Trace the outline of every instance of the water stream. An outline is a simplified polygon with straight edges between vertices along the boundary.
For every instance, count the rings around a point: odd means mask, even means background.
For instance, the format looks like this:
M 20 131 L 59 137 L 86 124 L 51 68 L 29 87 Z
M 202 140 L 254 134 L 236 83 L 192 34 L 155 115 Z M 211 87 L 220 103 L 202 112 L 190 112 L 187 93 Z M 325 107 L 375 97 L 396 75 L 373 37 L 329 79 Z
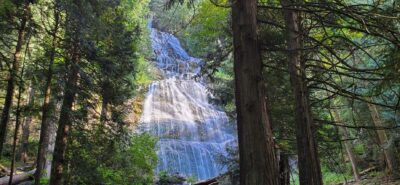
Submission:
M 171 34 L 152 29 L 151 34 L 152 47 L 156 56 L 155 66 L 162 72 L 164 79 L 152 83 L 146 96 L 139 128 L 140 132 L 146 132 L 159 137 L 157 154 L 159 158 L 157 172 L 163 171 L 173 174 L 177 174 L 194 177 L 201 180 L 214 177 L 227 170 L 219 161 L 220 156 L 226 155 L 225 146 L 236 142 L 235 132 L 226 114 L 216 106 L 210 103 L 209 98 L 211 95 L 207 90 L 205 82 L 200 78 L 193 79 L 199 74 L 202 62 L 201 60 L 190 56 L 182 47 L 178 39 Z

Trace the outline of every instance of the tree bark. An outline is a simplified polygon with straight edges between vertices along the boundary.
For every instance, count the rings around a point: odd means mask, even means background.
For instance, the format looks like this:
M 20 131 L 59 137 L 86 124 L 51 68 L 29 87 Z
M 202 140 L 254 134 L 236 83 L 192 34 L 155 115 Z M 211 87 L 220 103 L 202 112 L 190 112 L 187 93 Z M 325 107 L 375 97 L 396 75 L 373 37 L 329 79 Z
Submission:
M 24 68 L 23 66 L 19 77 L 20 78 L 18 91 L 17 104 L 16 113 L 15 126 L 13 138 L 12 153 L 12 157 L 10 171 L 9 185 L 12 185 L 14 172 L 15 168 L 16 156 L 16 152 L 17 142 L 20 124 L 20 118 L 21 110 L 20 106 L 21 104 L 21 99 L 23 88 L 23 82 L 22 77 L 24 72 Z
M 358 171 L 357 164 L 351 145 L 348 140 L 349 139 L 349 135 L 348 131 L 346 127 L 339 127 L 339 134 L 340 132 L 342 136 L 343 134 L 344 145 L 346 152 L 351 164 L 352 168 L 353 174 L 355 181 L 360 181 L 360 176 Z M 340 122 L 342 121 L 340 115 L 337 111 L 338 110 L 333 110 L 334 119 L 336 122 Z
M 279 184 L 282 185 L 290 185 L 290 170 L 289 159 L 288 155 L 283 152 L 281 152 L 279 156 L 280 156 L 279 165 Z
M 25 163 L 29 160 L 28 151 L 29 140 L 30 132 L 30 126 L 32 122 L 32 114 L 29 113 L 25 118 L 22 128 L 21 146 L 20 153 L 20 160 L 24 163 Z M 32 81 L 31 83 L 28 90 L 29 95 L 27 104 L 29 108 L 31 111 L 34 104 L 35 92 L 36 91 Z
M 23 14 L 18 30 L 18 37 L 15 51 L 13 55 L 12 69 L 11 69 L 7 83 L 7 87 L 5 101 L 1 117 L 0 128 L 0 157 L 3 150 L 3 146 L 6 138 L 8 121 L 9 121 L 11 107 L 13 103 L 13 99 L 15 86 L 15 82 L 17 79 L 18 72 L 20 67 L 19 68 L 20 62 L 20 58 L 22 47 L 25 41 L 26 32 L 26 28 L 30 13 L 29 6 L 29 1 L 25 0 L 23 6 Z
M 46 170 L 44 177 L 50 178 L 52 162 L 51 157 L 54 153 L 55 144 L 57 128 L 56 125 L 57 117 L 54 116 L 53 118 L 49 119 L 49 140 L 47 150 L 46 157 L 48 156 L 50 158 L 46 158 L 45 170 Z M 58 104 L 56 102 L 54 106 Z M 56 106 L 59 107 L 61 106 Z
M 46 81 L 44 91 L 44 100 L 42 108 L 41 131 L 40 133 L 39 146 L 37 158 L 37 164 L 36 168 L 37 170 L 35 174 L 35 185 L 40 185 L 40 179 L 44 176 L 49 176 L 49 174 L 43 172 L 46 167 L 47 161 L 46 157 L 48 153 L 49 142 L 51 131 L 50 126 L 51 122 L 50 120 L 51 113 L 54 108 L 50 102 L 51 94 L 51 84 L 53 73 L 53 66 L 56 53 L 56 49 L 58 45 L 58 41 L 57 36 L 58 31 L 60 22 L 60 12 L 58 2 L 58 0 L 55 0 L 54 5 L 54 28 L 51 33 L 52 41 L 51 49 L 49 54 L 49 58 L 48 71 L 46 77 Z
M 378 136 L 378 141 L 381 148 L 382 146 L 386 164 L 387 172 L 391 179 L 396 179 L 400 178 L 400 170 L 398 161 L 396 157 L 397 151 L 396 153 L 396 148 L 393 146 L 388 146 L 390 145 L 388 137 L 386 131 L 381 129 L 377 129 L 376 132 Z M 369 108 L 373 123 L 375 127 L 384 127 L 384 126 L 381 120 L 377 106 L 373 104 L 368 103 L 368 108 Z M 372 101 L 372 99 L 369 100 Z
M 291 0 L 281 0 L 281 3 L 284 8 L 283 11 L 286 27 L 287 37 L 288 61 L 288 68 L 290 76 L 291 84 L 295 100 L 295 110 L 296 130 L 298 157 L 298 161 L 300 184 L 303 185 L 319 185 L 323 184 L 316 142 L 314 137 L 313 122 L 309 104 L 307 86 L 305 82 L 306 78 L 305 73 L 305 65 L 301 55 L 302 43 L 300 19 L 299 13 L 293 10 L 293 6 Z
M 81 25 L 83 26 L 82 17 L 77 17 L 81 13 L 73 13 L 67 12 L 66 26 L 66 30 L 65 32 L 67 40 L 67 48 L 68 56 L 66 60 L 67 67 L 69 72 L 67 76 L 67 81 L 65 85 L 64 92 L 63 102 L 61 107 L 60 116 L 58 123 L 58 127 L 57 132 L 53 157 L 51 174 L 50 179 L 50 185 L 60 185 L 62 182 L 62 177 L 64 170 L 64 166 L 67 162 L 66 156 L 67 146 L 69 142 L 69 134 L 71 129 L 71 125 L 74 120 L 73 119 L 72 110 L 77 90 L 77 86 L 79 75 L 79 69 L 78 64 L 81 58 L 80 53 L 81 52 L 80 47 Z M 76 11 L 84 11 L 81 9 L 81 2 L 77 0 L 74 0 L 72 7 L 79 9 Z
M 52 169 L 50 179 L 50 185 L 57 185 L 61 184 L 61 182 L 63 171 L 63 166 L 66 161 L 66 152 L 69 135 L 71 127 L 71 123 L 73 122 L 72 113 L 71 115 L 73 103 L 75 99 L 78 77 L 78 73 L 79 69 L 76 65 L 79 60 L 79 56 L 74 56 L 69 74 L 68 76 L 68 80 L 65 87 L 65 91 L 59 119 L 56 139 L 54 152 L 53 156 Z
M 262 62 L 259 47 L 256 22 L 257 8 L 257 0 L 238 0 L 233 2 L 232 9 L 232 20 L 234 48 L 235 93 L 237 113 L 238 135 L 239 143 L 240 165 L 240 184 L 245 185 L 277 185 L 279 176 L 272 135 L 271 125 L 267 111 L 264 89 L 265 85 L 262 76 Z

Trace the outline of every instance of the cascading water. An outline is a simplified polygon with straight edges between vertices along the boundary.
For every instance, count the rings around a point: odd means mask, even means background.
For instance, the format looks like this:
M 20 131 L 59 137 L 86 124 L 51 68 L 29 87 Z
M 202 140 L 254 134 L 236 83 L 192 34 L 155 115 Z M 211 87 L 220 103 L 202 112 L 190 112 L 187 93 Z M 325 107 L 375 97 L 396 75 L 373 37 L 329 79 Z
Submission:
M 190 57 L 187 53 L 181 46 L 177 38 L 170 34 L 153 29 L 151 29 L 151 35 L 152 45 L 156 58 L 156 65 L 162 72 L 165 78 L 161 80 L 153 82 L 149 87 L 149 91 L 145 99 L 143 113 L 139 127 L 139 131 L 149 133 L 158 137 L 158 154 L 159 160 L 156 172 L 165 171 L 169 173 L 195 177 L 200 180 L 217 176 L 222 172 L 226 171 L 226 167 L 220 164 L 218 160 L 220 156 L 226 155 L 225 147 L 236 142 L 236 135 L 231 123 L 225 113 L 209 102 L 209 97 L 212 96 L 207 90 L 205 84 L 200 80 L 194 80 L 193 77 L 198 75 L 200 71 L 202 61 L 196 58 Z

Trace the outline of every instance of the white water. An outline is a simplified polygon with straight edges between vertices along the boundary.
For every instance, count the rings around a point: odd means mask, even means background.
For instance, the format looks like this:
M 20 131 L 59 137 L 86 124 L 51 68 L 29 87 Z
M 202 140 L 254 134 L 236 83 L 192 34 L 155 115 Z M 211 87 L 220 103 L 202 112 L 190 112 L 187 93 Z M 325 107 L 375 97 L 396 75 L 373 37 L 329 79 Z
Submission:
M 205 84 L 201 80 L 195 80 L 192 78 L 200 72 L 201 60 L 196 58 L 190 57 L 187 53 L 181 46 L 177 38 L 170 34 L 152 29 L 151 34 L 152 45 L 156 58 L 156 66 L 163 72 L 165 79 L 156 81 L 150 85 L 148 94 L 145 99 L 143 114 L 141 118 L 140 131 L 149 133 L 158 137 L 158 154 L 159 160 L 156 172 L 165 171 L 171 174 L 177 174 L 195 177 L 201 180 L 214 177 L 226 171 L 226 168 L 218 162 L 219 157 L 226 154 L 225 148 L 228 145 L 236 142 L 235 132 L 225 113 L 209 102 L 209 97 L 212 96 L 207 90 Z

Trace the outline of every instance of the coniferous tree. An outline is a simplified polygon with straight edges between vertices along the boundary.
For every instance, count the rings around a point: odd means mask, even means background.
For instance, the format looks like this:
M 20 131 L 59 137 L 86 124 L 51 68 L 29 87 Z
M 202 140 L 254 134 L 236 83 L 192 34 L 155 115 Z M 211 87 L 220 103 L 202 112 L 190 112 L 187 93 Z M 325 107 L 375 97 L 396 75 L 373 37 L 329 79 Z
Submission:
M 281 1 L 287 32 L 288 67 L 288 71 L 289 71 L 292 89 L 295 99 L 295 112 L 296 134 L 298 153 L 298 160 L 300 184 L 305 185 L 322 185 L 322 178 L 318 153 L 318 149 L 315 137 L 315 130 L 309 102 L 309 96 L 306 82 L 305 63 L 301 53 L 302 47 L 302 39 L 301 18 L 299 13 L 290 9 L 296 7 L 289 1 L 283 0 Z
M 234 55 L 235 89 L 239 146 L 240 166 L 240 177 L 241 184 L 246 185 L 257 184 L 274 185 L 278 185 L 278 170 L 274 148 L 274 144 L 271 127 L 270 118 L 267 111 L 264 88 L 265 82 L 262 77 L 262 62 L 258 39 L 256 19 L 257 11 L 257 1 L 253 0 L 240 0 L 234 2 L 232 6 L 232 21 Z
M 1 116 L 0 129 L 0 155 L 3 150 L 3 146 L 5 141 L 7 132 L 7 128 L 10 116 L 10 111 L 13 103 L 15 86 L 20 68 L 21 53 L 23 46 L 26 40 L 27 29 L 30 19 L 30 1 L 26 0 L 20 2 L 16 2 L 15 6 L 20 8 L 22 13 L 17 17 L 20 19 L 17 30 L 18 32 L 16 44 L 12 57 L 12 62 L 7 83 L 7 87 L 5 101 Z M 20 10 L 15 10 L 18 11 Z
M 53 26 L 50 31 L 51 43 L 47 52 L 48 58 L 48 64 L 47 71 L 45 77 L 44 94 L 44 98 L 42 107 L 41 128 L 37 158 L 37 161 L 35 177 L 35 183 L 36 185 L 40 184 L 40 179 L 44 176 L 48 176 L 51 174 L 46 174 L 44 171 L 48 162 L 49 154 L 48 150 L 49 150 L 51 126 L 50 116 L 53 111 L 54 107 L 50 102 L 51 96 L 51 84 L 53 76 L 53 68 L 54 62 L 56 55 L 56 50 L 58 46 L 59 42 L 58 38 L 58 34 L 60 27 L 61 22 L 60 17 L 61 9 L 59 0 L 55 0 L 52 4 L 53 13 L 54 21 Z

